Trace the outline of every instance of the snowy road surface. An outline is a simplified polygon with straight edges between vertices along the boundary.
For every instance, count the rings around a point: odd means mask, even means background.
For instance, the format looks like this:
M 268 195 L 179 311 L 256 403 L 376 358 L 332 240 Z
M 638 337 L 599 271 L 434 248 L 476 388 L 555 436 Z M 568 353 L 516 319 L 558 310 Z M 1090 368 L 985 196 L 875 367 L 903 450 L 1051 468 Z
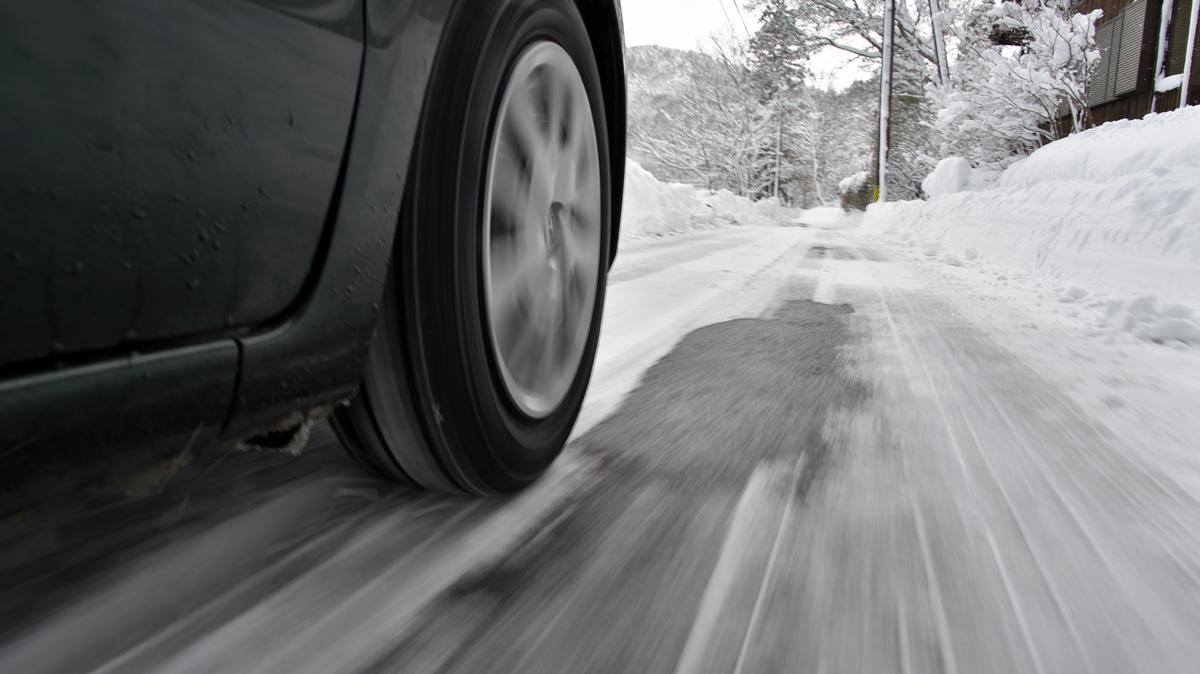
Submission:
M 624 249 L 613 273 L 599 361 L 577 435 L 551 474 L 518 498 L 479 501 L 398 492 L 361 475 L 322 429 L 300 456 L 223 449 L 183 456 L 135 484 L 151 495 L 88 510 L 68 502 L 8 523 L 1 561 L 0 671 L 7 672 L 875 672 L 1192 672 L 1200 661 L 1200 506 L 1196 466 L 1183 452 L 1160 451 L 1131 423 L 1108 423 L 1093 404 L 1027 350 L 1011 350 L 991 308 L 933 269 L 894 257 L 849 233 L 804 227 L 726 229 L 634 243 Z

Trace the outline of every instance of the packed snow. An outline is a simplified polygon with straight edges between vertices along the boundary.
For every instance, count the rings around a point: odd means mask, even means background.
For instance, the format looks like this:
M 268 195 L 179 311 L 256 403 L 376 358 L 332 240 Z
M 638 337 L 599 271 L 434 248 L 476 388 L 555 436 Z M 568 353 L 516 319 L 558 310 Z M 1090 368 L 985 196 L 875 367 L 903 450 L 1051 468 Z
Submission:
M 853 221 L 841 207 L 833 206 L 821 206 L 802 210 L 794 217 L 794 222 L 799 225 L 835 229 L 845 226 Z
M 892 244 L 892 254 L 912 268 L 923 284 L 948 298 L 971 324 L 986 326 L 992 338 L 1046 377 L 1057 382 L 1133 451 L 1161 457 L 1175 474 L 1197 475 L 1195 450 L 1200 423 L 1194 412 L 1200 408 L 1200 109 L 1190 108 L 1137 120 L 1114 122 L 1046 145 L 985 184 L 976 169 L 959 191 L 934 195 L 926 200 L 871 205 L 855 234 Z
M 860 232 L 881 236 L 949 265 L 977 264 L 993 268 L 995 284 L 1022 277 L 1056 298 L 1066 311 L 1102 330 L 1124 332 L 1155 342 L 1200 346 L 1200 109 L 1192 108 L 1109 124 L 1048 144 L 1005 170 L 990 185 L 982 186 L 962 160 L 943 160 L 926 181 L 930 200 L 873 204 L 864 216 Z

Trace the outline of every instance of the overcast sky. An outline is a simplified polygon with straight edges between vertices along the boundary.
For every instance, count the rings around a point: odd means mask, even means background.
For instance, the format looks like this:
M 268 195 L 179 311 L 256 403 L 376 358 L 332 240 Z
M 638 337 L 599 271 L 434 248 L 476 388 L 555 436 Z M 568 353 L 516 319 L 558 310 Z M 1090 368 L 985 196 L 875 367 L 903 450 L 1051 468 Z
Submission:
M 693 49 L 702 43 L 707 43 L 709 36 L 717 32 L 726 33 L 735 28 L 745 37 L 738 14 L 737 0 L 623 0 L 622 5 L 624 16 L 627 42 L 630 46 L 656 44 L 684 49 Z M 749 12 L 741 10 L 749 28 L 753 30 L 752 17 Z
M 709 44 L 711 36 L 716 33 L 733 34 L 746 40 L 747 29 L 752 34 L 757 25 L 753 12 L 740 8 L 740 0 L 623 0 L 622 7 L 624 17 L 626 42 L 630 46 L 654 44 L 684 49 L 695 49 Z M 838 51 L 830 49 L 815 54 L 811 66 L 820 85 L 830 81 L 839 89 L 865 75 Z

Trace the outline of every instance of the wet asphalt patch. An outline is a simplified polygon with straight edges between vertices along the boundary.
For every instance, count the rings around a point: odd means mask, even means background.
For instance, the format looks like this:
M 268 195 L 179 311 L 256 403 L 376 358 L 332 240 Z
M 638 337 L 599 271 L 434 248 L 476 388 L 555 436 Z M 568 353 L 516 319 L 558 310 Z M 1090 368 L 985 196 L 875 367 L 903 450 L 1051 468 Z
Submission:
M 806 256 L 809 259 L 822 259 L 851 260 L 858 259 L 854 253 L 844 247 L 838 246 L 813 245 L 809 249 Z
M 860 406 L 869 391 L 849 374 L 841 349 L 856 337 L 849 325 L 850 307 L 787 298 L 770 318 L 734 320 L 701 328 L 685 336 L 671 352 L 651 367 L 617 412 L 579 439 L 582 452 L 601 460 L 598 481 L 547 529 L 488 571 L 464 580 L 427 611 L 429 621 L 378 662 L 372 671 L 416 670 L 449 672 L 492 671 L 671 671 L 680 656 L 729 527 L 731 514 L 755 469 L 796 465 L 803 453 L 803 472 L 790 496 L 801 505 L 809 486 L 826 471 L 830 452 L 823 436 L 830 413 Z

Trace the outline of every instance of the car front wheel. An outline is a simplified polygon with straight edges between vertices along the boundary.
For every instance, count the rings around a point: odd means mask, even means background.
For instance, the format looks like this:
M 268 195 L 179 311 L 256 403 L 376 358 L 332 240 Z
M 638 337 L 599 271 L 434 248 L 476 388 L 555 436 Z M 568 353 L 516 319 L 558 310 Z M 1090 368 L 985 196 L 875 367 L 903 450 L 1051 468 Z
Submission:
M 598 69 L 582 19 L 570 0 L 495 0 L 462 4 L 447 29 L 426 96 L 381 317 L 360 396 L 335 414 L 334 424 L 345 445 L 361 463 L 388 477 L 435 489 L 485 494 L 515 491 L 537 478 L 561 452 L 581 407 L 597 347 L 609 255 L 612 210 L 608 144 Z

